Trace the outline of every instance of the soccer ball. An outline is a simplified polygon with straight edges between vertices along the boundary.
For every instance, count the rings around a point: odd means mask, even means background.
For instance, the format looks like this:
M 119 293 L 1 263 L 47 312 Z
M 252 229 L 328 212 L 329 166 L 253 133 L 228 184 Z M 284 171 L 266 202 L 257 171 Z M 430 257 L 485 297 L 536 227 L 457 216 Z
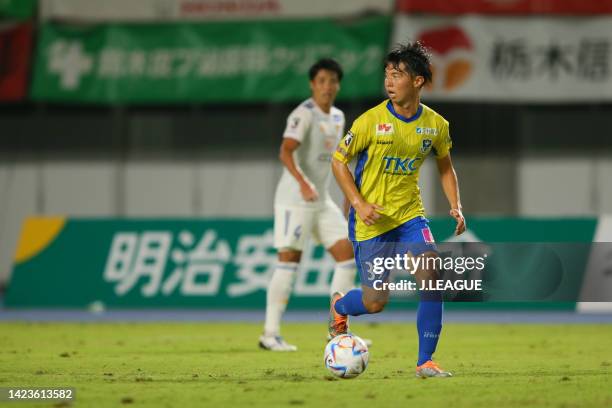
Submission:
M 342 378 L 352 378 L 356 377 L 365 371 L 369 358 L 369 354 L 367 346 L 361 338 L 351 334 L 342 334 L 330 340 L 325 349 L 324 356 L 324 362 L 327 369 L 336 376 Z

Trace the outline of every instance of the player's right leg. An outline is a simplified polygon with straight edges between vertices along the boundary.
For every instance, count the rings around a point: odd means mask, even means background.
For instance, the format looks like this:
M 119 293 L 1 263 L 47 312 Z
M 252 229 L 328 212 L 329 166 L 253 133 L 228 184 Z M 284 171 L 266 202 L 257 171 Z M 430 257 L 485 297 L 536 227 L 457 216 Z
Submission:
M 376 281 L 384 282 L 388 281 L 390 271 L 386 271 L 380 274 L 376 274 L 366 265 L 372 265 L 372 260 L 377 257 L 392 256 L 393 246 L 380 241 L 386 237 L 360 242 L 353 242 L 356 263 L 362 286 L 358 289 L 352 289 L 345 294 L 335 293 L 332 297 L 328 330 L 332 337 L 348 331 L 348 316 L 356 316 L 381 312 L 387 303 L 389 296 L 389 291 L 380 289 L 380 286 L 376 285 Z
M 361 288 L 351 290 L 346 294 L 339 292 L 334 293 L 331 300 L 329 323 L 328 331 L 331 338 L 348 332 L 349 325 L 348 322 L 348 316 L 358 316 L 366 314 L 373 314 L 381 312 L 384 308 L 388 301 L 389 294 L 388 290 L 377 290 L 362 284 Z
M 338 207 L 331 199 L 327 199 L 324 206 L 317 214 L 316 220 L 313 224 L 313 237 L 322 244 L 333 258 L 335 263 L 332 279 L 330 286 L 330 297 L 336 292 L 346 293 L 355 287 L 356 266 L 354 256 L 353 248 L 348 238 L 347 233 L 348 227 L 346 219 Z
M 297 347 L 293 345 L 286 343 L 280 334 L 280 324 L 289 299 L 301 256 L 301 251 L 284 248 L 279 250 L 278 256 L 278 260 L 268 285 L 266 296 L 266 311 L 264 329 L 264 333 L 260 336 L 259 345 L 262 349 L 273 351 L 296 351 Z
M 313 236 L 321 243 L 322 243 L 334 259 L 336 263 L 330 288 L 330 318 L 328 332 L 328 339 L 335 337 L 335 334 L 340 334 L 348 331 L 348 322 L 346 316 L 339 316 L 333 308 L 335 301 L 345 293 L 350 292 L 355 286 L 356 265 L 353 248 L 347 237 L 347 231 L 348 227 L 344 216 L 336 204 L 329 200 L 325 204 L 324 208 L 318 214 L 317 219 L 313 226 Z M 368 339 L 363 339 L 369 347 L 372 342 Z
M 278 260 L 268 285 L 266 297 L 266 312 L 264 328 L 264 332 L 259 340 L 260 347 L 267 350 L 276 351 L 297 351 L 297 346 L 286 343 L 281 336 L 280 329 L 281 321 L 287 305 L 297 273 L 302 251 L 306 237 L 304 232 L 309 230 L 312 216 L 310 212 L 299 207 L 275 206 L 274 235 L 274 245 L 278 251 Z

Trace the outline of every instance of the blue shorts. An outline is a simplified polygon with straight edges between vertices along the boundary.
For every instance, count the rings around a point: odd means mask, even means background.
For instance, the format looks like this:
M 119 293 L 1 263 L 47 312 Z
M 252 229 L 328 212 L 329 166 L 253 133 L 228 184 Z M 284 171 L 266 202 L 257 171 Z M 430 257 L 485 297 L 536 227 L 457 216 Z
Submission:
M 371 239 L 362 241 L 352 241 L 356 262 L 362 284 L 372 288 L 375 281 L 387 282 L 391 269 L 384 268 L 380 264 L 380 258 L 395 258 L 397 254 L 402 257 L 404 254 L 411 253 L 414 257 L 430 251 L 437 252 L 437 250 L 433 236 L 429 227 L 428 221 L 425 217 L 419 216 L 408 221 L 393 229 Z M 374 270 L 373 266 L 378 264 L 380 267 Z

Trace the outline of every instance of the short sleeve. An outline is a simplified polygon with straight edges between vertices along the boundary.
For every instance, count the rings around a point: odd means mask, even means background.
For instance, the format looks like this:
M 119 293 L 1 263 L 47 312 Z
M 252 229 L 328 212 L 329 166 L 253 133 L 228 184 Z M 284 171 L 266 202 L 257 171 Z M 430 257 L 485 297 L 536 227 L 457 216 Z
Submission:
M 283 136 L 294 139 L 303 143 L 305 135 L 309 130 L 312 117 L 312 113 L 308 109 L 300 107 L 292 112 L 287 119 L 287 124 Z
M 333 156 L 337 160 L 346 164 L 350 162 L 353 158 L 362 151 L 367 149 L 370 144 L 370 134 L 365 123 L 366 121 L 359 117 L 353 124 L 351 128 L 340 141 Z
M 448 155 L 452 147 L 452 140 L 449 133 L 449 126 L 448 121 L 444 120 L 442 128 L 439 134 L 435 139 L 433 146 L 433 151 L 436 158 L 443 158 Z

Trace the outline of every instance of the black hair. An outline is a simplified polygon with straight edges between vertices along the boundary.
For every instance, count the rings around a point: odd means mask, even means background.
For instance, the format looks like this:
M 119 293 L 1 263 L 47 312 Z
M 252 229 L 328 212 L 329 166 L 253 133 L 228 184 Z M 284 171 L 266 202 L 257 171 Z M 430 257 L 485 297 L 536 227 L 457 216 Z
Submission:
M 343 71 L 339 63 L 333 59 L 329 58 L 321 58 L 314 64 L 310 67 L 309 72 L 309 77 L 311 81 L 313 80 L 320 70 L 327 70 L 336 73 L 340 82 L 343 76 Z
M 407 70 L 414 76 L 421 76 L 425 79 L 425 83 L 432 81 L 431 60 L 431 55 L 428 49 L 419 41 L 416 41 L 405 44 L 398 44 L 388 53 L 384 60 L 383 70 L 390 64 L 396 69 L 400 71 L 400 63 L 404 63 Z

